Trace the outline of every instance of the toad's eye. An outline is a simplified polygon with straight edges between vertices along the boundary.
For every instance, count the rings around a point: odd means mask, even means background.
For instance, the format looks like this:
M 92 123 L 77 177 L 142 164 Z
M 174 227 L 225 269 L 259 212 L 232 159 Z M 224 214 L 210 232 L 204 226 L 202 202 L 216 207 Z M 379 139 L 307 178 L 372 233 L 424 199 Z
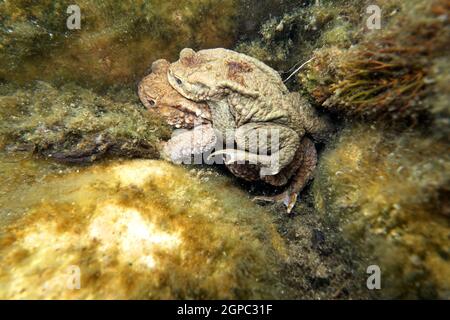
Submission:
M 181 79 L 180 79 L 176 77 L 175 78 L 175 79 L 178 85 L 181 85 L 182 83 Z
M 156 105 L 156 101 L 152 99 L 149 99 L 148 102 L 150 105 L 150 106 L 154 107 Z

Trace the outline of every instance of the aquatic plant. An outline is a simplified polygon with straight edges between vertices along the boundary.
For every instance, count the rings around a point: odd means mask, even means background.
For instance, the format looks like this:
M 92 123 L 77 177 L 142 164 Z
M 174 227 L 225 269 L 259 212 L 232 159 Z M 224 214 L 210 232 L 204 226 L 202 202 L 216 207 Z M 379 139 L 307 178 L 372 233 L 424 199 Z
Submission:
M 384 13 L 383 18 L 385 22 L 381 30 L 366 31 L 357 45 L 347 49 L 332 47 L 321 48 L 314 52 L 313 61 L 304 73 L 299 74 L 299 80 L 317 101 L 321 105 L 342 113 L 388 120 L 403 118 L 416 118 L 425 111 L 432 109 L 431 105 L 423 103 L 424 98 L 433 91 L 433 80 L 430 76 L 435 59 L 449 55 L 448 39 L 450 35 L 450 27 L 448 17 L 450 5 L 446 0 L 436 0 L 434 1 L 413 1 L 403 2 L 393 1 L 380 3 Z M 390 11 L 383 7 L 388 5 L 398 8 Z
M 447 0 L 437 0 L 429 1 L 417 0 L 405 2 L 396 0 L 380 1 L 325 1 L 318 6 L 312 4 L 299 8 L 280 17 L 271 18 L 261 26 L 259 37 L 238 43 L 236 50 L 257 57 L 280 71 L 285 79 L 302 63 L 309 61 L 297 75 L 298 85 L 291 80 L 288 84 L 291 88 L 308 94 L 318 106 L 327 108 L 341 115 L 380 119 L 387 121 L 399 119 L 412 119 L 417 122 L 419 117 L 434 113 L 434 100 L 429 96 L 440 97 L 446 94 L 446 90 L 437 84 L 438 79 L 448 73 L 448 69 L 442 67 L 442 60 L 448 60 L 450 29 L 448 13 L 450 6 Z M 368 30 L 366 24 L 367 15 L 364 10 L 369 4 L 378 5 L 382 11 L 382 28 L 378 30 Z M 431 116 L 436 119 L 443 117 L 449 119 L 449 109 L 438 116 Z M 436 63 L 440 63 L 441 68 L 434 67 Z
M 170 138 L 170 130 L 163 120 L 156 116 L 148 114 L 137 99 L 135 92 L 124 90 L 112 94 L 100 95 L 94 93 L 90 90 L 71 84 L 58 88 L 43 82 L 39 82 L 22 88 L 12 85 L 3 85 L 0 89 L 0 127 L 1 137 L 0 146 L 11 151 L 26 150 L 67 162 L 90 162 L 108 155 L 131 157 L 157 158 L 159 154 L 159 140 Z
M 21 205 L 23 215 L 6 224 L 0 224 L 0 297 L 4 299 L 21 298 L 44 299 L 207 299 L 282 298 L 282 286 L 277 282 L 279 264 L 284 258 L 284 245 L 267 212 L 250 201 L 243 191 L 231 186 L 229 180 L 210 171 L 188 170 L 161 161 L 151 160 L 135 160 L 125 162 L 96 165 L 68 173 L 48 176 L 17 191 L 24 196 Z M 2 212 L 17 205 L 3 198 Z M 73 275 L 80 275 L 79 289 L 75 288 L 77 282 Z M 19 161 L 16 169 L 20 169 Z
M 450 245 L 448 238 L 450 234 L 449 205 L 448 201 L 450 177 L 450 157 L 448 153 L 448 144 L 445 139 L 438 140 L 434 137 L 410 130 L 401 132 L 381 126 L 368 127 L 360 124 L 347 127 L 326 149 L 322 155 L 313 187 L 316 206 L 330 225 L 341 230 L 343 234 L 361 254 L 365 254 L 367 264 L 361 266 L 362 274 L 371 263 L 381 267 L 382 289 L 375 294 L 384 298 L 439 298 L 448 299 L 450 295 Z

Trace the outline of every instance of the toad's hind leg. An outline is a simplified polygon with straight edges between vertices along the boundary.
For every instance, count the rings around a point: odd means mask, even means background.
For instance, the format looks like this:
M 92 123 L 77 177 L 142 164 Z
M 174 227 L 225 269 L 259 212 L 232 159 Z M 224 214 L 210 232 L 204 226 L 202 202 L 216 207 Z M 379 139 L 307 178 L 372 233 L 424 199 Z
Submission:
M 296 155 L 296 159 L 300 159 L 301 163 L 290 184 L 283 193 L 270 197 L 262 196 L 253 198 L 254 200 L 274 202 L 281 202 L 287 207 L 287 213 L 291 212 L 296 203 L 298 194 L 313 177 L 313 175 L 317 162 L 317 152 L 313 142 L 308 138 L 304 137 L 302 141 L 298 152 L 302 154 L 301 158 Z
M 271 123 L 248 123 L 238 128 L 235 132 L 235 141 L 238 149 L 226 149 L 215 152 L 210 156 L 222 154 L 227 156 L 226 164 L 237 162 L 243 163 L 246 161 L 260 166 L 260 177 L 278 174 L 283 168 L 289 165 L 292 161 L 300 144 L 298 135 L 294 130 L 282 125 Z

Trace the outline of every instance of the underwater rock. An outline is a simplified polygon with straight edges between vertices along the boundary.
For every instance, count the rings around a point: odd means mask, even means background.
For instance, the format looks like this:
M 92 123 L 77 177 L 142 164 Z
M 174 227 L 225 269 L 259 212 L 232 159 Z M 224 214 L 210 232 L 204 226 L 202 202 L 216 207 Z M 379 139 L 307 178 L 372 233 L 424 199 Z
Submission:
M 69 3 L 63 0 L 34 2 L 24 1 L 9 1 L 0 3 L 0 64 L 0 79 L 22 83 L 26 83 L 32 80 L 41 80 L 59 84 L 72 81 L 94 89 L 102 89 L 114 85 L 126 85 L 131 86 L 145 74 L 153 60 L 164 57 L 169 60 L 175 60 L 179 51 L 185 47 L 199 48 L 231 47 L 242 30 L 251 33 L 259 23 L 259 19 L 288 6 L 297 1 L 289 0 L 265 0 L 263 7 L 260 0 L 191 0 L 182 2 L 170 0 L 119 1 L 108 0 L 98 1 L 88 0 L 75 3 L 80 7 L 81 25 L 79 30 L 69 30 L 65 24 L 70 14 L 66 13 Z M 249 23 L 249 10 L 253 20 Z
M 338 4 L 327 2 L 320 5 L 298 5 L 292 10 L 287 11 L 284 15 L 272 18 L 263 23 L 259 31 L 259 36 L 249 40 L 240 42 L 236 45 L 235 50 L 252 56 L 268 64 L 282 73 L 284 78 L 288 77 L 292 71 L 302 63 L 310 59 L 314 49 L 335 44 L 346 48 L 353 42 L 357 32 L 355 27 L 360 19 L 360 9 L 363 4 L 359 1 L 345 1 Z
M 59 88 L 44 82 L 37 82 L 32 85 L 19 88 L 12 85 L 0 85 L 0 120 L 2 124 L 0 128 L 1 136 L 0 147 L 13 151 L 26 149 L 64 162 L 83 163 L 90 162 L 109 155 L 128 157 L 155 158 L 159 157 L 159 140 L 170 138 L 170 129 L 160 117 L 148 114 L 137 100 L 136 93 L 125 91 L 109 95 L 98 95 L 89 90 L 73 84 L 68 84 Z
M 407 130 L 401 133 L 378 126 L 353 125 L 346 128 L 336 140 L 328 146 L 322 155 L 313 187 L 316 207 L 323 215 L 330 225 L 336 226 L 358 251 L 366 256 L 367 265 L 361 266 L 363 273 L 369 265 L 375 264 L 381 267 L 381 289 L 375 293 L 384 298 L 450 298 L 450 232 L 449 207 L 448 201 L 450 177 L 450 158 L 447 141 L 428 137 L 418 132 Z
M 69 4 L 65 0 L 32 2 L 24 1 L 5 2 L 0 4 L 0 16 L 4 17 L 0 23 L 0 78 L 21 82 L 37 79 L 48 81 L 72 80 L 88 84 L 92 87 L 103 87 L 114 84 L 131 84 L 142 76 L 152 61 L 160 57 L 175 58 L 179 50 L 186 46 L 210 47 L 231 45 L 236 33 L 237 2 L 233 0 L 216 1 L 206 0 L 188 1 L 182 5 L 177 1 L 158 0 L 136 2 L 132 1 L 83 1 L 78 3 L 81 15 L 81 28 L 77 30 L 69 30 L 65 24 L 69 15 L 66 11 Z
M 31 298 L 36 299 L 218 299 L 281 298 L 281 288 L 276 280 L 279 261 L 284 259 L 284 245 L 267 212 L 251 202 L 245 194 L 230 185 L 228 180 L 212 172 L 184 169 L 158 160 L 135 160 L 124 162 L 98 165 L 59 176 L 49 176 L 21 191 L 25 195 L 40 195 L 23 197 L 23 216 L 0 226 L 0 298 L 5 299 Z M 15 204 L 3 202 L 2 211 Z

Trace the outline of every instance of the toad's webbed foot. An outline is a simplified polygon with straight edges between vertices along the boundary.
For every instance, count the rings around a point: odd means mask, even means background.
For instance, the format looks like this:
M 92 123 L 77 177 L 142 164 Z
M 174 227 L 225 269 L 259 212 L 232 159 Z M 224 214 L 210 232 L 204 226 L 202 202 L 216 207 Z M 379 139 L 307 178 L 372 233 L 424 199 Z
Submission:
M 292 192 L 292 191 L 287 190 L 282 193 L 277 195 L 271 196 L 258 196 L 253 198 L 254 201 L 276 202 L 278 202 L 283 203 L 286 207 L 287 213 L 290 214 L 296 203 L 298 195 L 296 192 Z
M 281 202 L 287 207 L 287 213 L 290 213 L 296 204 L 298 194 L 312 178 L 317 162 L 317 153 L 314 144 L 310 139 L 306 137 L 302 139 L 300 147 L 294 159 L 297 163 L 291 163 L 292 168 L 297 170 L 288 187 L 283 193 L 273 196 L 265 196 L 255 197 L 254 200 L 274 202 Z
M 210 157 L 222 154 L 226 156 L 225 164 L 239 163 L 242 164 L 246 162 L 260 166 L 260 177 L 270 176 L 278 174 L 283 168 L 289 165 L 292 161 L 300 144 L 299 138 L 297 133 L 291 129 L 285 126 L 268 122 L 270 123 L 248 123 L 239 127 L 235 132 L 234 138 L 238 149 L 229 149 L 219 150 L 211 154 Z

